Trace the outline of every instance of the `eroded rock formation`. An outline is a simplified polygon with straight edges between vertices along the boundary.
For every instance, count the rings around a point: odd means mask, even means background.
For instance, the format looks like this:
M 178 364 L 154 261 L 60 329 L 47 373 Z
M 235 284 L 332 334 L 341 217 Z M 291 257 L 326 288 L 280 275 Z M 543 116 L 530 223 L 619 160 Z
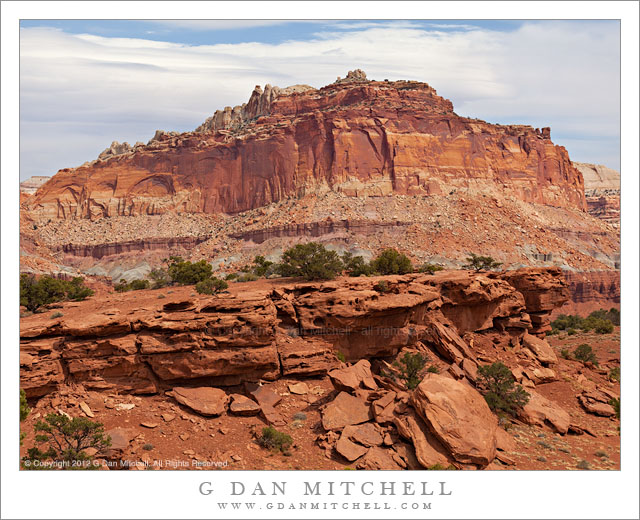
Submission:
M 256 291 L 213 297 L 177 295 L 158 300 L 156 290 L 138 294 L 133 309 L 128 295 L 114 295 L 94 309 L 91 301 L 66 305 L 62 317 L 53 319 L 39 315 L 21 319 L 21 384 L 29 396 L 44 395 L 63 382 L 82 383 L 86 388 L 150 394 L 182 382 L 230 385 L 261 379 L 275 379 L 281 376 L 323 374 L 337 366 L 336 350 L 351 360 L 395 355 L 401 348 L 412 345 L 431 345 L 443 358 L 473 374 L 475 363 L 472 344 L 482 345 L 485 338 L 501 337 L 508 343 L 519 343 L 527 332 L 539 333 L 527 316 L 545 316 L 568 299 L 557 269 L 526 269 L 509 274 L 508 281 L 492 275 L 445 271 L 434 275 L 410 275 L 385 277 L 389 291 L 383 294 L 373 288 L 379 278 L 351 278 L 321 283 L 290 283 Z M 533 358 L 540 355 L 535 348 Z
M 620 173 L 612 169 L 602 165 L 574 162 L 574 166 L 582 173 L 584 181 L 585 194 L 588 212 L 592 215 L 619 227 L 620 219 Z
M 30 212 L 45 218 L 106 217 L 120 215 L 161 214 L 171 210 L 198 213 L 237 213 L 286 198 L 330 189 L 353 196 L 399 194 L 419 195 L 442 194 L 461 187 L 479 193 L 498 189 L 524 201 L 585 210 L 582 176 L 572 165 L 565 149 L 551 142 L 549 129 L 540 130 L 521 125 L 501 126 L 456 115 L 451 102 L 439 96 L 428 84 L 412 81 L 369 81 L 357 70 L 342 80 L 317 90 L 307 86 L 257 88 L 246 105 L 218 112 L 194 132 L 179 134 L 158 132 L 146 146 L 114 143 L 97 161 L 77 168 L 61 170 L 29 201 Z

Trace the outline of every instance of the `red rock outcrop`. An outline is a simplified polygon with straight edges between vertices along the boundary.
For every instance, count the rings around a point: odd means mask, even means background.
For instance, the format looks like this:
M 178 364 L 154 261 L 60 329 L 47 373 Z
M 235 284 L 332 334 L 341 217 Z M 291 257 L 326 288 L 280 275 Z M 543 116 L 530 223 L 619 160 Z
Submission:
M 27 202 L 30 212 L 44 218 L 105 217 L 120 215 L 161 214 L 168 211 L 216 213 L 235 213 L 259 207 L 284 198 L 329 189 L 354 196 L 395 194 L 424 195 L 447 193 L 455 188 L 467 188 L 479 193 L 498 189 L 521 200 L 585 210 L 582 175 L 572 166 L 565 148 L 552 144 L 548 128 L 541 131 L 524 125 L 496 125 L 455 115 L 451 102 L 437 95 L 428 84 L 412 81 L 368 81 L 355 74 L 348 79 L 317 89 L 302 87 L 256 89 L 246 106 L 217 113 L 195 132 L 179 134 L 158 132 L 148 144 L 132 147 L 114 144 L 98 161 L 76 168 L 61 170 Z
M 590 214 L 607 222 L 615 226 L 619 226 L 620 222 L 620 173 L 608 167 L 601 165 L 573 162 L 574 166 L 582 173 L 584 181 L 585 194 L 587 205 L 587 210 Z
M 563 281 L 555 269 L 525 269 L 508 274 L 508 282 L 493 275 L 454 271 L 385 277 L 390 292 L 381 293 L 373 289 L 380 277 L 350 278 L 321 283 L 280 283 L 253 291 L 245 284 L 232 285 L 232 293 L 218 297 L 190 296 L 191 288 L 173 289 L 166 300 L 158 298 L 159 290 L 109 295 L 106 300 L 91 299 L 82 303 L 64 303 L 60 319 L 38 314 L 21 320 L 21 384 L 29 396 L 45 395 L 62 382 L 82 383 L 86 388 L 150 394 L 165 388 L 189 384 L 227 385 L 291 375 L 308 375 L 326 373 L 337 366 L 336 351 L 341 351 L 348 360 L 392 356 L 406 346 L 427 346 L 472 375 L 475 365 L 474 346 L 460 335 L 472 333 L 481 346 L 484 337 L 494 336 L 518 343 L 532 326 L 525 317 L 530 311 L 516 285 L 535 295 L 531 309 L 552 310 L 552 302 L 558 302 Z M 363 391 L 376 389 L 376 383 L 371 379 L 367 361 L 344 373 L 334 373 L 344 388 L 362 384 Z M 540 358 L 530 371 L 549 363 L 546 348 L 538 346 L 532 350 L 532 359 Z M 482 319 L 469 320 L 469 308 L 479 313 Z M 553 297 L 542 297 L 547 290 Z M 385 414 L 382 402 L 379 412 Z

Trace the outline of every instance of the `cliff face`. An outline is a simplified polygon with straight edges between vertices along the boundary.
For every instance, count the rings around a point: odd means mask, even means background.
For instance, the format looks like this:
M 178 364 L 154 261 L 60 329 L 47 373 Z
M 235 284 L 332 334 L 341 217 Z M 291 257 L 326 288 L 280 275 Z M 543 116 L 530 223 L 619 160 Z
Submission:
M 138 291 L 136 295 L 126 294 L 94 297 L 85 302 L 63 304 L 63 317 L 53 320 L 42 313 L 21 319 L 21 386 L 30 397 L 45 395 L 64 383 L 79 383 L 90 389 L 152 394 L 183 381 L 222 385 L 293 375 L 323 374 L 338 364 L 334 352 L 340 350 L 349 360 L 393 356 L 404 346 L 432 345 L 444 359 L 457 364 L 471 356 L 473 342 L 516 346 L 534 334 L 545 336 L 539 324 L 568 298 L 559 269 L 522 269 L 505 277 L 457 271 L 443 271 L 433 275 L 385 276 L 390 291 L 381 293 L 373 288 L 381 278 L 350 278 L 321 283 L 279 283 L 259 282 L 232 288 L 231 293 L 219 297 L 191 296 L 191 288 L 173 288 L 166 299 L 158 299 L 158 291 Z
M 78 168 L 61 170 L 27 203 L 32 214 L 49 218 L 87 218 L 163 213 L 169 211 L 216 213 L 237 213 L 289 197 L 331 189 L 351 196 L 400 194 L 413 195 L 445 194 L 460 187 L 479 193 L 498 190 L 524 201 L 585 210 L 582 175 L 573 167 L 564 148 L 551 143 L 549 129 L 538 130 L 530 127 L 496 125 L 455 115 L 451 102 L 441 97 L 427 84 L 407 81 L 389 82 L 368 81 L 359 73 L 317 90 L 306 86 L 257 88 L 246 105 L 218 112 L 194 132 L 181 134 L 158 132 L 147 145 L 125 146 L 114 143 L 98 160 Z
M 555 311 L 554 315 L 562 313 L 567 314 L 577 314 L 585 316 L 594 311 L 600 309 L 620 308 L 621 287 L 620 282 L 620 271 L 607 271 L 575 272 L 565 271 L 564 275 L 570 296 L 569 301 Z
M 582 173 L 584 179 L 585 195 L 587 206 L 587 211 L 593 216 L 601 219 L 615 226 L 619 226 L 620 222 L 620 173 L 606 166 L 573 162 L 574 166 Z

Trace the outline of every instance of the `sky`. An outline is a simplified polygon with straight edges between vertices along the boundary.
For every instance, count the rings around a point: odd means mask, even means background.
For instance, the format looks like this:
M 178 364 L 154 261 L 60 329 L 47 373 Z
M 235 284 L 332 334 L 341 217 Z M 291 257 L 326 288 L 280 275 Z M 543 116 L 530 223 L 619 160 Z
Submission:
M 20 180 L 36 175 L 52 175 L 61 168 L 74 167 L 96 158 L 112 141 L 147 142 L 157 130 L 192 131 L 217 109 L 247 102 L 255 84 L 285 86 L 302 83 L 320 88 L 356 68 L 364 69 L 370 79 L 407 79 L 424 81 L 453 102 L 456 114 L 502 124 L 528 124 L 534 127 L 550 126 L 553 142 L 566 147 L 573 161 L 598 163 L 620 170 L 620 27 L 618 21 L 418 20 L 317 20 L 307 21 L 247 20 L 21 20 L 20 28 Z

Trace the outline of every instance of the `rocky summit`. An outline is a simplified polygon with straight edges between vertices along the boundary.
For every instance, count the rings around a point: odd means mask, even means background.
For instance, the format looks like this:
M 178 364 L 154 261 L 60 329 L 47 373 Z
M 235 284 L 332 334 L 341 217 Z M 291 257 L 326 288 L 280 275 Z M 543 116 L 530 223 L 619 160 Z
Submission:
M 47 218 L 102 217 L 161 214 L 171 210 L 194 213 L 239 213 L 288 198 L 331 189 L 349 196 L 422 195 L 443 194 L 459 188 L 486 194 L 498 190 L 519 200 L 581 210 L 586 209 L 582 176 L 573 166 L 565 149 L 552 143 L 549 128 L 537 129 L 524 125 L 496 125 L 456 115 L 451 101 L 439 96 L 429 84 L 413 81 L 369 81 L 361 70 L 318 90 L 302 84 L 282 89 L 268 85 L 255 88 L 247 104 L 217 112 L 193 132 L 178 134 L 159 131 L 145 146 L 114 143 L 95 161 L 82 167 L 60 171 L 29 203 L 31 211 Z
M 453 104 L 423 82 L 372 80 L 359 68 L 321 89 L 300 83 L 286 88 L 256 86 L 246 103 L 216 111 L 192 132 L 158 131 L 146 144 L 113 142 L 93 161 L 24 183 L 20 200 L 20 273 L 69 280 L 80 275 L 94 292 L 83 301 L 72 301 L 77 280 L 63 285 L 67 298 L 40 302 L 40 310 L 23 302 L 20 326 L 20 385 L 32 410 L 22 424 L 24 457 L 36 441 L 34 426 L 49 414 L 100 421 L 113 442 L 108 450 L 86 452 L 103 469 L 162 469 L 163 460 L 191 468 L 281 469 L 619 469 L 620 328 L 611 321 L 566 316 L 562 330 L 553 320 L 560 314 L 614 313 L 620 305 L 619 176 L 604 167 L 571 162 L 566 149 L 552 142 L 550 128 L 493 124 L 455 114 Z M 371 269 L 351 278 L 339 270 L 322 282 L 289 277 L 284 269 L 256 274 L 252 262 L 279 262 L 285 250 L 311 240 L 325 247 L 326 255 L 350 253 Z M 228 281 L 206 279 L 199 285 L 157 270 L 177 255 Z M 407 255 L 405 274 L 379 275 L 369 262 L 389 247 Z M 489 268 L 468 266 L 470 254 L 491 255 Z M 163 282 L 150 289 L 149 278 Z M 37 283 L 27 275 L 20 283 Z

